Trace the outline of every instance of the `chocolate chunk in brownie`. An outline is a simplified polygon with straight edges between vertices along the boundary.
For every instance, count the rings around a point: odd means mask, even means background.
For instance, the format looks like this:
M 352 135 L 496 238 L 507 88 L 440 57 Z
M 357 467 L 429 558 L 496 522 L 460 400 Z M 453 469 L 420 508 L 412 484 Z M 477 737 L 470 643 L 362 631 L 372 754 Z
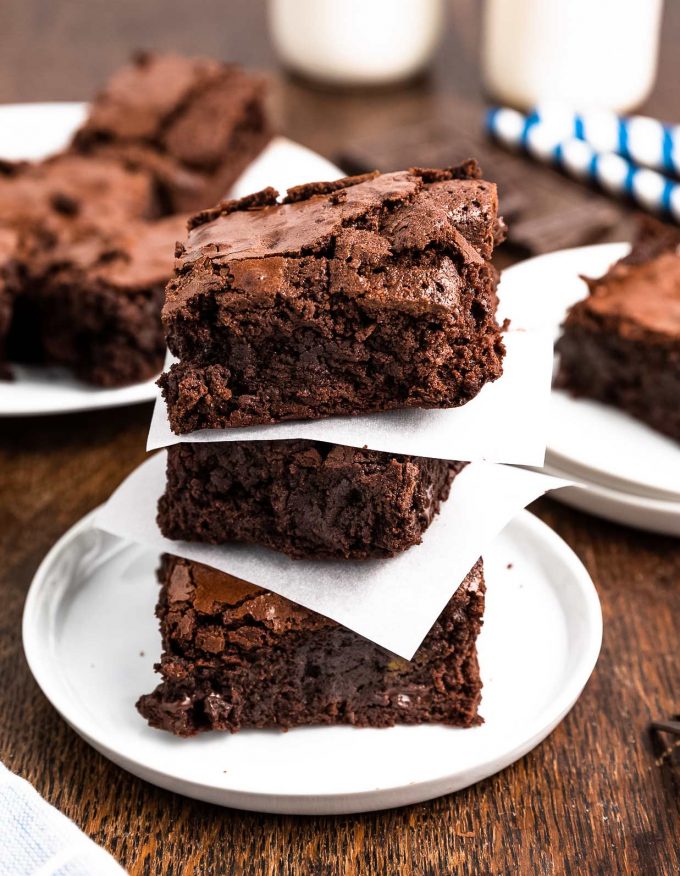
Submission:
M 589 295 L 570 309 L 557 344 L 560 361 L 557 385 L 580 395 L 617 406 L 668 436 L 680 441 L 680 256 L 678 231 L 646 221 L 629 256 L 614 264 L 602 278 L 587 280 Z
M 298 187 L 279 205 L 273 189 L 223 204 L 194 218 L 187 243 L 179 255 L 176 277 L 167 288 L 163 316 L 169 347 L 180 360 L 160 379 L 174 432 L 410 408 L 446 408 L 465 404 L 501 374 L 504 349 L 495 315 L 497 276 L 489 260 L 503 228 L 498 218 L 495 186 L 480 179 L 474 162 L 445 170 L 412 170 L 388 174 L 373 174 Z
M 163 640 L 163 655 L 157 668 L 163 679 L 153 693 L 140 697 L 136 707 L 152 726 L 184 737 L 210 730 L 236 731 L 247 728 L 277 728 L 283 730 L 299 726 L 348 724 L 363 727 L 388 727 L 397 724 L 439 723 L 467 728 L 482 722 L 478 712 L 482 686 L 475 643 L 482 623 L 485 587 L 480 559 L 454 594 L 411 661 L 404 660 L 329 619 L 294 604 L 272 592 L 192 562 L 165 555 L 159 573 L 162 589 L 157 611 Z
M 88 153 L 99 152 L 153 172 L 169 211 L 182 212 L 205 208 L 224 197 L 233 183 L 271 137 L 264 106 L 265 83 L 262 77 L 248 73 L 239 67 L 204 58 L 190 58 L 172 54 L 143 53 L 114 75 L 94 101 L 88 119 L 74 137 L 74 148 Z
M 465 465 L 442 460 L 398 455 L 304 440 L 177 444 L 168 449 L 166 492 L 159 502 L 158 523 L 163 534 L 170 539 L 212 543 L 243 542 L 263 545 L 297 558 L 349 558 L 390 557 L 418 543 L 448 494 L 452 479 Z

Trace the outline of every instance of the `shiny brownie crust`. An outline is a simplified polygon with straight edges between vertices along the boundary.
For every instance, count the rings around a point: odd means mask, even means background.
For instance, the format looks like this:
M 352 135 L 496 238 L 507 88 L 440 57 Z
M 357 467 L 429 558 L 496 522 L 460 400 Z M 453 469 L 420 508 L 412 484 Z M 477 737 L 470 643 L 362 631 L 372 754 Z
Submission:
M 476 564 L 446 606 L 411 662 L 404 660 L 334 622 L 294 604 L 277 595 L 195 563 L 165 555 L 159 572 L 161 595 L 157 610 L 163 641 L 163 655 L 157 668 L 163 679 L 153 692 L 140 698 L 136 708 L 151 726 L 185 737 L 211 730 L 236 731 L 247 728 L 277 728 L 282 730 L 305 725 L 351 724 L 360 727 L 386 727 L 398 724 L 440 723 L 467 728 L 482 722 L 478 712 L 482 688 L 475 644 L 482 624 L 485 590 L 481 560 Z
M 282 205 L 273 190 L 225 203 L 194 218 L 187 243 L 178 252 L 176 275 L 167 288 L 163 317 L 169 347 L 178 360 L 160 380 L 175 433 L 413 407 L 444 408 L 464 404 L 501 374 L 504 349 L 495 316 L 497 275 L 490 262 L 493 247 L 502 234 L 495 185 L 479 179 L 479 168 L 472 162 L 455 168 L 366 175 L 292 189 Z
M 159 501 L 158 523 L 167 538 L 218 544 L 233 541 L 264 545 L 296 558 L 351 558 L 390 557 L 420 542 L 423 534 L 448 495 L 451 481 L 465 464 L 442 460 L 405 456 L 303 440 L 177 444 L 168 449 L 166 492 Z

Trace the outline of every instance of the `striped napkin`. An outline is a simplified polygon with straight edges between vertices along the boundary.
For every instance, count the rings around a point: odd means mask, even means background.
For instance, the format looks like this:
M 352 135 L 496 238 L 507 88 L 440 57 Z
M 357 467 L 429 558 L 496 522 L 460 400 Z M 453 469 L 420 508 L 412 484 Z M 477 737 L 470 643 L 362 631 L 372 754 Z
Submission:
M 50 805 L 24 780 L 9 771 L 0 762 L 0 876 L 125 876 L 125 872 L 106 851 L 94 843 L 70 820 Z

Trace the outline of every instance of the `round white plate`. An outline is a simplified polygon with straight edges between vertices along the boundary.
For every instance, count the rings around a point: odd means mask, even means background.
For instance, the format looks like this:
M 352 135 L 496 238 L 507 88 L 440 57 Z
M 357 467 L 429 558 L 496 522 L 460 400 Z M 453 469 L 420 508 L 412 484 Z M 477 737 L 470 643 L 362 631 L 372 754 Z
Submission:
M 562 488 L 551 493 L 551 498 L 567 505 L 621 524 L 661 534 L 680 537 L 680 500 L 676 501 L 650 498 L 632 493 L 626 493 L 585 480 L 580 480 L 575 486 Z M 572 475 L 554 466 L 546 466 L 538 471 L 557 477 L 574 480 Z
M 0 416 L 44 415 L 115 407 L 150 401 L 156 397 L 155 379 L 122 388 L 102 389 L 78 381 L 66 369 L 13 366 L 14 381 L 0 381 Z M 0 105 L 0 158 L 12 160 L 38 160 L 66 146 L 86 115 L 86 103 L 54 103 Z M 332 179 L 342 175 L 341 171 L 325 159 L 305 147 L 282 138 L 276 138 L 245 171 L 233 187 L 231 194 L 238 197 L 272 184 L 282 191 L 289 187 L 312 180 Z
M 505 528 L 486 555 L 487 611 L 478 646 L 484 689 L 481 711 L 486 723 L 470 730 L 431 726 L 361 729 L 346 727 L 300 728 L 287 732 L 252 730 L 231 735 L 215 733 L 187 740 L 148 727 L 133 707 L 140 694 L 152 691 L 158 680 L 153 670 L 161 648 L 154 611 L 157 594 L 155 552 L 92 529 L 92 514 L 84 518 L 57 542 L 37 571 L 26 601 L 22 636 L 29 666 L 44 693 L 71 726 L 101 753 L 137 776 L 172 791 L 219 804 L 258 811 L 307 814 L 359 812 L 409 804 L 458 790 L 497 772 L 524 755 L 548 735 L 574 704 L 594 667 L 601 646 L 602 620 L 597 594 L 585 568 L 565 543 L 547 526 L 524 511 Z
M 564 391 L 554 390 L 551 399 L 551 421 L 548 441 L 547 462 L 570 474 L 623 492 L 670 500 L 680 498 L 680 445 L 614 407 L 572 396 Z M 504 271 L 502 276 L 503 298 L 515 316 L 529 326 L 551 327 L 558 338 L 561 324 L 569 307 L 586 295 L 587 289 L 579 275 L 595 277 L 604 274 L 609 266 L 629 250 L 628 244 L 604 244 L 556 252 L 527 260 Z

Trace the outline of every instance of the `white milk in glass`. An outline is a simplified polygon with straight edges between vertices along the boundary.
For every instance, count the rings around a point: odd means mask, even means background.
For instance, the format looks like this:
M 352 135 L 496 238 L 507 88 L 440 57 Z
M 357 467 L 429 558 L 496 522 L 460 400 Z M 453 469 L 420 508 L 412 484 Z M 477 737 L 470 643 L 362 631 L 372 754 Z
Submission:
M 662 0 L 486 0 L 482 44 L 483 74 L 488 91 L 498 102 L 526 109 L 543 102 L 558 101 L 577 109 L 600 107 L 620 112 L 632 109 L 644 100 L 652 88 L 656 74 Z

